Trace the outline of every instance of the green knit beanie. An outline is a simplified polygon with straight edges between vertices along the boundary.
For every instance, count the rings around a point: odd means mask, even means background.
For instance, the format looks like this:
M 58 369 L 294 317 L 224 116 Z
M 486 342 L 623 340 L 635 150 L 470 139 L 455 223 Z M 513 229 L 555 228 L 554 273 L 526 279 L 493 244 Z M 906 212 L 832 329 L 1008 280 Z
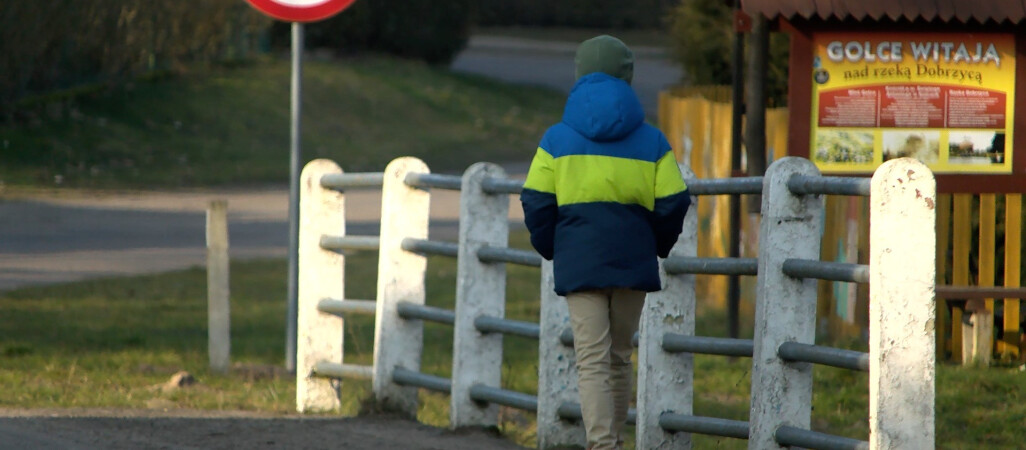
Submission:
M 595 72 L 601 72 L 621 79 L 630 84 L 633 77 L 633 66 L 634 60 L 632 51 L 620 40 L 612 36 L 606 35 L 601 35 L 582 42 L 578 47 L 575 58 L 576 72 L 576 78 Z

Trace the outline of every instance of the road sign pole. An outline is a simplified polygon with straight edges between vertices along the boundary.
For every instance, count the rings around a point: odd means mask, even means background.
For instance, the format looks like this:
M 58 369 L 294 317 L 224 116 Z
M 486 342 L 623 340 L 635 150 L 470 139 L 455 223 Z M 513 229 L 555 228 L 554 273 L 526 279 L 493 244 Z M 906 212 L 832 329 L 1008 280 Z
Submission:
M 245 0 L 252 6 L 263 13 L 275 19 L 292 22 L 292 68 L 291 91 L 291 147 L 289 217 L 289 235 L 286 334 L 286 345 L 285 366 L 288 371 L 295 372 L 296 367 L 298 300 L 298 275 L 299 187 L 302 158 L 301 153 L 301 99 L 302 57 L 304 38 L 303 22 L 314 22 L 326 19 L 337 14 L 351 5 L 356 0 Z
M 285 366 L 288 371 L 294 372 L 296 367 L 298 292 L 298 242 L 299 220 L 299 182 L 301 166 L 301 107 L 302 85 L 302 55 L 304 44 L 304 31 L 303 24 L 299 22 L 292 22 L 292 67 L 291 90 L 291 147 L 290 170 L 289 227 L 289 245 L 287 299 L 286 348 Z

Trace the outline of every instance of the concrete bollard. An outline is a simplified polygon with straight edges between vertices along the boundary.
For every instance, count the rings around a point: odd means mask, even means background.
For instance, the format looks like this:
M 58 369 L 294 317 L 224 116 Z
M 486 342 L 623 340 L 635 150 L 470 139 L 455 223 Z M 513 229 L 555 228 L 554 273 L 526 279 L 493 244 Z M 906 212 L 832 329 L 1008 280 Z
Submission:
M 788 157 L 776 161 L 769 168 L 764 179 L 759 254 L 751 396 L 749 449 L 779 448 L 773 436 L 780 425 L 809 429 L 811 418 L 812 384 L 812 363 L 785 363 L 777 354 L 780 344 L 787 342 L 815 344 L 817 279 L 793 279 L 782 272 L 784 260 L 791 258 L 819 260 L 824 209 L 821 196 L 808 195 L 797 196 L 788 191 L 787 182 L 792 175 L 819 176 L 819 170 L 807 159 Z
M 423 323 L 419 320 L 405 320 L 398 316 L 398 303 L 404 302 L 422 306 L 425 302 L 425 285 L 426 257 L 401 249 L 401 243 L 405 238 L 426 239 L 428 235 L 430 196 L 428 191 L 406 185 L 404 181 L 408 173 L 429 173 L 428 167 L 416 157 L 402 157 L 392 161 L 385 169 L 382 191 L 382 205 L 379 253 L 373 376 L 373 392 L 378 403 L 384 409 L 415 417 L 418 405 L 417 388 L 398 385 L 393 380 L 394 369 L 398 367 L 419 372 L 423 345 Z
M 571 327 L 568 306 L 564 297 L 555 294 L 552 261 L 543 261 L 541 267 L 539 357 L 537 431 L 539 448 L 546 449 L 561 446 L 586 446 L 585 430 L 580 423 L 573 423 L 560 419 L 557 413 L 559 406 L 564 403 L 571 402 L 579 404 L 576 364 L 574 349 L 563 344 L 560 339 L 563 332 Z
M 689 353 L 666 353 L 662 347 L 663 336 L 667 333 L 676 333 L 694 337 L 695 329 L 696 299 L 693 274 L 668 276 L 660 263 L 660 275 L 663 281 L 663 290 L 648 294 L 641 319 L 638 355 L 638 385 L 636 437 L 638 449 L 691 449 L 691 438 L 689 433 L 674 433 L 664 430 L 659 424 L 659 418 L 662 413 L 668 412 L 685 415 L 693 415 L 693 380 L 694 376 L 693 355 Z M 682 232 L 671 252 L 671 256 L 693 257 L 697 256 L 697 198 L 692 196 L 692 205 L 685 218 Z M 679 165 L 685 181 L 689 184 L 694 178 L 694 174 L 686 165 Z
M 870 330 L 870 449 L 935 449 L 935 257 L 936 184 L 932 173 L 924 164 L 909 158 L 902 158 L 884 163 L 873 175 L 871 196 L 870 251 L 870 301 L 869 310 Z
M 477 255 L 478 250 L 485 246 L 507 247 L 509 233 L 508 214 L 509 200 L 507 195 L 491 195 L 482 191 L 482 182 L 486 177 L 505 178 L 505 172 L 500 166 L 489 163 L 476 163 L 468 168 L 463 175 L 460 200 L 459 243 L 454 334 L 450 426 L 454 428 L 470 426 L 495 426 L 498 422 L 498 405 L 482 405 L 469 397 L 472 385 L 481 384 L 492 387 L 501 387 L 502 346 L 503 338 L 501 333 L 481 334 L 474 325 L 475 319 L 482 315 L 503 318 L 505 309 L 506 273 L 505 264 L 481 262 Z
M 311 376 L 316 363 L 320 361 L 343 364 L 343 319 L 322 313 L 317 309 L 318 302 L 326 298 L 344 299 L 344 255 L 320 247 L 320 240 L 323 235 L 345 235 L 344 206 L 344 195 L 340 192 L 322 187 L 320 181 L 324 175 L 343 172 L 338 165 L 327 159 L 318 159 L 307 164 L 303 170 L 300 185 L 301 190 L 300 213 L 298 300 L 297 313 L 297 363 L 296 368 L 297 412 L 320 412 L 337 410 L 340 406 L 340 380 Z

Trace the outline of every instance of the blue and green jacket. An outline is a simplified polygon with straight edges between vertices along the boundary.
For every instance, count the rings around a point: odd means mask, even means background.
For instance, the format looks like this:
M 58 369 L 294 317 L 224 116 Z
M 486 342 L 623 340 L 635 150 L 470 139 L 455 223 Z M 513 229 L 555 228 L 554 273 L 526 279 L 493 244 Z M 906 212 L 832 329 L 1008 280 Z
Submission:
M 580 78 L 571 92 L 561 121 L 547 130 L 531 164 L 521 197 L 526 223 L 534 248 L 545 258 L 554 261 L 555 292 L 561 295 L 582 290 L 609 288 L 628 288 L 651 292 L 661 289 L 657 256 L 666 258 L 682 230 L 683 218 L 690 204 L 690 197 L 666 138 L 659 130 L 645 123 L 643 110 L 629 83 L 602 73 L 593 73 Z

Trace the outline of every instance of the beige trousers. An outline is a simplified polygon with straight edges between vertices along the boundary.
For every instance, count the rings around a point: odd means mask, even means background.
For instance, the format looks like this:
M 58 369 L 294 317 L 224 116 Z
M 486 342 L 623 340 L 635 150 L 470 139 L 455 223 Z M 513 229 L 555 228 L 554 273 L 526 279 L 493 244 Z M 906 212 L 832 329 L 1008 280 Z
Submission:
M 633 390 L 631 358 L 633 351 L 632 338 L 638 328 L 646 292 L 626 289 L 602 289 L 570 293 L 566 297 L 569 306 L 578 374 L 578 385 L 584 422 L 589 448 L 595 450 L 618 449 L 620 444 L 620 432 L 625 423 Z

